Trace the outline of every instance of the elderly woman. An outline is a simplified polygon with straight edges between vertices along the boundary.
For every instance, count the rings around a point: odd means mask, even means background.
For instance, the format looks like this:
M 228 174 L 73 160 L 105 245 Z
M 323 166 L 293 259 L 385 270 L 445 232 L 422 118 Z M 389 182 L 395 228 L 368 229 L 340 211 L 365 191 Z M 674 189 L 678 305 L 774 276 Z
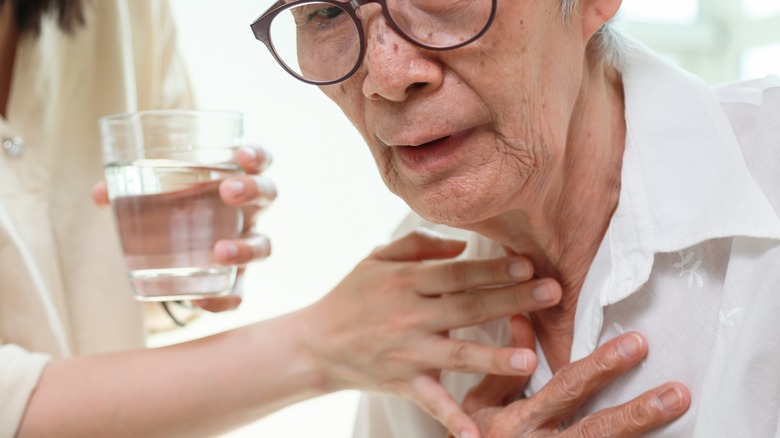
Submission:
M 563 420 L 563 426 L 600 409 L 630 400 L 649 388 L 677 378 L 691 390 L 691 408 L 682 418 L 653 433 L 673 437 L 778 436 L 780 328 L 776 321 L 780 284 L 779 155 L 780 80 L 772 78 L 713 89 L 668 64 L 639 44 L 621 39 L 606 23 L 617 13 L 622 0 L 400 0 L 343 2 L 324 0 L 279 4 L 255 23 L 254 30 L 293 76 L 316 85 L 339 106 L 365 138 L 388 188 L 406 201 L 426 222 L 472 231 L 469 257 L 486 257 L 503 253 L 525 255 L 533 261 L 537 276 L 556 278 L 564 294 L 559 306 L 531 313 L 540 364 L 524 395 L 538 394 L 555 373 L 623 332 L 635 330 L 645 335 L 652 351 L 643 364 L 590 399 L 576 414 Z M 437 426 L 423 414 L 397 399 L 369 396 L 363 405 L 356 435 L 374 438 L 437 437 Z M 524 422 L 522 399 L 506 407 L 476 413 L 487 436 L 530 436 L 532 428 L 555 418 Z M 688 402 L 683 385 L 666 383 L 653 395 L 660 409 L 675 409 Z M 455 333 L 461 337 L 505 343 L 506 326 L 494 324 Z M 451 375 L 442 377 L 457 399 L 479 381 L 477 376 Z

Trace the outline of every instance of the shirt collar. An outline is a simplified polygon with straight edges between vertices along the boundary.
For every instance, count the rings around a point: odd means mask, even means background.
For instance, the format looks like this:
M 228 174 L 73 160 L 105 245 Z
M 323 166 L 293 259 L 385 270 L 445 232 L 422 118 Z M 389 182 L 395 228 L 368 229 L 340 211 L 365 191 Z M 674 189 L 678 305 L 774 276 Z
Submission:
M 649 277 L 655 253 L 677 251 L 709 239 L 734 236 L 780 239 L 780 221 L 766 198 L 753 180 L 746 166 L 736 137 L 718 99 L 710 87 L 698 79 L 670 65 L 639 44 L 633 42 L 621 71 L 623 76 L 627 133 L 620 200 L 605 241 L 609 246 L 611 269 L 609 285 L 601 290 L 599 301 L 602 306 L 622 300 L 638 289 Z

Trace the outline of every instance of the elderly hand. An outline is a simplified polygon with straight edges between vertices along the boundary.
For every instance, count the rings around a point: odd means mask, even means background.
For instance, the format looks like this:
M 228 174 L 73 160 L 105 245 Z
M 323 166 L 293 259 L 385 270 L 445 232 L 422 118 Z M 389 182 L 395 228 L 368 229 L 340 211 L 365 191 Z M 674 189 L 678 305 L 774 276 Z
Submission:
M 269 238 L 253 232 L 253 227 L 259 214 L 269 207 L 277 195 L 276 188 L 269 178 L 261 174 L 271 163 L 271 156 L 266 150 L 258 146 L 244 146 L 237 152 L 237 162 L 246 174 L 229 178 L 221 182 L 219 190 L 222 200 L 229 205 L 241 207 L 243 211 L 244 225 L 240 238 L 236 240 L 222 240 L 216 243 L 213 250 L 216 260 L 227 265 L 239 265 L 238 275 L 234 289 L 229 296 L 192 301 L 194 305 L 213 312 L 220 312 L 237 308 L 242 300 L 242 284 L 244 265 L 254 260 L 262 259 L 270 255 L 271 248 Z M 108 206 L 109 200 L 105 183 L 100 182 L 92 189 L 92 196 L 95 203 L 101 206 Z
M 635 437 L 668 423 L 683 414 L 690 406 L 690 395 L 686 387 L 680 383 L 670 382 L 653 389 L 622 405 L 600 411 L 583 418 L 567 428 L 562 428 L 562 422 L 573 414 L 587 399 L 620 375 L 638 364 L 647 353 L 647 343 L 638 333 L 626 333 L 602 346 L 589 356 L 560 369 L 540 392 L 527 399 L 514 400 L 515 395 L 522 392 L 528 377 L 512 378 L 489 376 L 468 394 L 463 404 L 464 410 L 470 413 L 479 427 L 484 438 L 531 437 L 598 437 L 621 438 Z M 515 317 L 512 321 L 512 330 L 515 335 L 513 346 L 533 348 L 534 343 L 532 326 L 525 317 Z
M 476 425 L 440 383 L 440 369 L 526 377 L 536 368 L 536 353 L 526 348 L 500 348 L 449 338 L 449 330 L 477 324 L 523 312 L 554 306 L 560 300 L 561 290 L 557 283 L 548 279 L 532 279 L 532 264 L 524 257 L 507 257 L 486 260 L 418 262 L 424 260 L 452 258 L 465 249 L 465 242 L 443 238 L 426 231 L 418 231 L 376 250 L 364 260 L 328 295 L 308 308 L 308 349 L 325 364 L 322 368 L 328 379 L 327 386 L 333 390 L 350 388 L 399 394 L 413 401 L 457 435 L 477 432 Z

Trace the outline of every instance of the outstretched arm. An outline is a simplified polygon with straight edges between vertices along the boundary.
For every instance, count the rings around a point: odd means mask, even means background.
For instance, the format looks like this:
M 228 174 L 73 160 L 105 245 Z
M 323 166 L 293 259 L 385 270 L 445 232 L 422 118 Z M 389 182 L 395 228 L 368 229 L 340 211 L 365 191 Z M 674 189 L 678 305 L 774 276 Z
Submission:
M 21 425 L 19 437 L 42 436 L 74 437 L 93 436 L 202 436 L 216 434 L 249 422 L 298 401 L 347 388 L 392 392 L 411 398 L 456 433 L 476 427 L 438 382 L 438 370 L 449 369 L 515 376 L 530 374 L 537 362 L 533 352 L 524 348 L 496 348 L 448 338 L 448 330 L 554 305 L 560 297 L 560 288 L 552 280 L 532 280 L 531 264 L 520 256 L 478 261 L 431 260 L 454 257 L 464 250 L 465 243 L 417 232 L 375 251 L 322 300 L 297 312 L 191 342 L 161 348 L 55 360 L 44 371 Z

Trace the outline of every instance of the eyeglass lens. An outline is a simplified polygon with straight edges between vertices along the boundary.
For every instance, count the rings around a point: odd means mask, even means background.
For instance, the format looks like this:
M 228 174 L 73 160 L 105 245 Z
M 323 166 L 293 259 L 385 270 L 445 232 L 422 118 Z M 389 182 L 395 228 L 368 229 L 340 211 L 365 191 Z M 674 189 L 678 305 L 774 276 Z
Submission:
M 301 2 L 277 14 L 270 26 L 270 40 L 278 57 L 293 72 L 306 80 L 319 83 L 339 80 L 350 73 L 359 61 L 361 49 L 358 27 L 359 25 L 345 9 L 351 6 L 320 2 Z M 421 46 L 434 49 L 443 49 L 458 46 L 474 38 L 484 30 L 490 19 L 492 4 L 490 0 L 387 0 L 387 11 L 396 27 L 408 38 Z

